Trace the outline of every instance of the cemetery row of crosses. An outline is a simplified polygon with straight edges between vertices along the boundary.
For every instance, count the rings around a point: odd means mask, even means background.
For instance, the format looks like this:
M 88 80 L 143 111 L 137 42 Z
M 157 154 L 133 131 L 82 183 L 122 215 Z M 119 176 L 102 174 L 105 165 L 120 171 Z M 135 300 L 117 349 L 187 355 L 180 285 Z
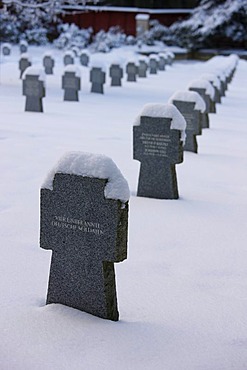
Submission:
M 106 156 L 77 152 L 73 152 L 64 156 L 50 172 L 41 189 L 41 217 L 40 240 L 41 248 L 53 250 L 47 297 L 47 303 L 61 303 L 106 319 L 117 321 L 119 317 L 117 302 L 114 263 L 127 259 L 128 210 L 129 190 L 127 182 L 113 161 Z M 184 150 L 198 153 L 197 135 L 201 135 L 203 130 L 210 127 L 209 114 L 216 114 L 216 104 L 220 103 L 236 70 L 238 58 L 235 54 L 227 57 L 215 57 L 206 62 L 209 73 L 202 75 L 200 79 L 191 81 L 187 90 L 174 92 L 167 104 L 146 104 L 133 125 L 133 157 L 141 163 L 138 183 L 137 196 L 161 199 L 175 199 L 179 197 L 175 164 L 182 163 Z M 37 73 L 37 69 L 27 66 L 23 76 L 23 93 L 26 97 L 26 111 L 43 112 L 42 99 L 45 95 L 44 72 Z M 137 81 L 136 76 L 147 77 L 147 69 L 150 74 L 165 70 L 166 61 L 165 54 L 140 58 L 139 65 L 132 61 L 128 63 L 126 69 L 128 81 Z M 78 100 L 78 91 L 80 87 L 80 77 L 73 63 L 73 54 L 67 51 L 64 61 L 66 65 L 61 85 L 65 91 L 64 100 Z M 105 81 L 104 71 L 99 67 L 92 67 L 90 75 L 92 86 L 92 92 L 103 93 L 103 85 Z M 118 65 L 111 65 L 110 72 L 113 86 L 120 86 L 124 70 Z M 43 61 L 46 74 L 52 73 L 54 65 L 51 55 L 46 54 Z M 88 65 L 89 61 L 88 53 L 84 53 L 84 65 Z M 78 203 L 78 198 L 83 199 L 83 203 Z

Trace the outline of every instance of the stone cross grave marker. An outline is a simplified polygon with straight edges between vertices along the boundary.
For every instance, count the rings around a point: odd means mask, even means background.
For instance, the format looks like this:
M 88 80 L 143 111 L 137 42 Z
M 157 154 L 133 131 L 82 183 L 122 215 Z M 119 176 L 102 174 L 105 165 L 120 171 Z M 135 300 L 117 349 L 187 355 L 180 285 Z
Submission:
M 41 190 L 41 220 L 40 243 L 41 249 L 52 249 L 52 255 L 47 300 L 47 304 L 54 303 L 60 303 L 86 312 L 102 318 L 117 321 L 119 317 L 116 290 L 114 266 L 114 262 L 120 262 L 127 258 L 128 200 L 122 201 L 118 199 L 106 199 L 106 189 L 110 180 L 105 175 L 105 178 L 90 177 L 66 173 L 61 169 L 54 174 L 51 190 L 45 184 Z M 102 160 L 103 169 L 108 165 Z M 74 167 L 73 160 L 68 159 Z M 71 167 L 68 161 L 66 167 Z
M 161 71 L 165 71 L 166 62 L 166 58 L 164 54 L 160 53 L 162 54 L 159 54 L 158 69 Z
M 150 74 L 157 74 L 158 70 L 158 59 L 157 55 L 150 54 L 152 55 L 150 55 L 149 66 L 149 70 Z
M 72 51 L 68 51 L 64 54 L 63 61 L 65 66 L 72 64 L 74 64 L 74 53 Z
M 45 55 L 43 59 L 43 64 L 45 71 L 45 73 L 49 75 L 53 74 L 53 70 L 55 63 L 54 59 L 53 57 L 49 55 Z
M 89 62 L 89 55 L 87 53 L 83 52 L 80 54 L 80 62 L 82 66 L 88 66 Z
M 31 66 L 31 64 L 32 64 L 30 59 L 28 55 L 29 54 L 22 54 L 22 55 L 19 61 L 20 78 L 22 78 L 23 74 L 27 68 Z
M 92 84 L 91 88 L 91 92 L 96 93 L 104 94 L 105 73 L 100 67 L 99 67 L 92 67 L 91 71 L 90 72 L 90 81 Z
M 138 71 L 138 77 L 142 78 L 146 78 L 147 76 L 148 65 L 145 60 L 139 60 Z
M 162 199 L 178 199 L 178 192 L 177 179 L 175 165 L 183 161 L 183 144 L 181 140 L 181 131 L 176 129 L 171 129 L 171 118 L 159 117 L 153 117 L 141 116 L 140 121 L 140 125 L 133 127 L 134 141 L 133 139 L 134 151 L 134 159 L 141 161 L 137 194 L 139 196 Z
M 81 88 L 81 83 L 80 78 L 76 73 L 75 71 L 65 71 L 63 76 L 62 77 L 62 88 L 64 91 L 64 101 L 79 101 L 79 97 L 78 92 Z
M 24 41 L 21 41 L 19 46 L 20 50 L 20 52 L 21 54 L 26 53 L 27 53 L 28 49 L 28 44 L 27 42 L 23 40 Z
M 9 56 L 11 53 L 11 45 L 7 43 L 4 43 L 2 46 L 2 54 L 5 56 Z
M 111 87 L 112 86 L 121 86 L 121 80 L 123 77 L 123 70 L 120 66 L 119 64 L 112 64 L 110 67 Z
M 132 82 L 136 82 L 136 80 L 137 72 L 138 72 L 136 64 L 134 62 L 131 62 L 127 63 L 126 69 L 127 77 L 127 81 Z
M 205 113 L 203 113 L 201 117 L 202 121 L 202 128 L 208 128 L 210 127 L 209 122 L 209 118 L 208 114 L 210 110 L 210 100 L 209 95 L 206 94 L 206 90 L 205 88 L 189 87 L 190 92 L 191 91 L 194 91 L 198 93 L 203 99 L 206 105 L 206 108 Z
M 184 117 L 186 121 L 186 138 L 184 146 L 184 150 L 189 151 L 196 153 L 198 152 L 198 145 L 196 136 L 201 134 L 202 133 L 200 121 L 200 112 L 199 110 L 195 110 L 195 103 L 186 101 L 173 100 L 173 103 Z
M 23 80 L 23 95 L 27 97 L 26 98 L 25 111 L 36 112 L 43 112 L 43 107 L 42 98 L 45 97 L 45 90 L 44 81 L 40 80 L 42 73 L 42 72 L 37 71 L 37 73 L 31 69 L 33 67 L 29 67 L 25 72 L 25 76 Z

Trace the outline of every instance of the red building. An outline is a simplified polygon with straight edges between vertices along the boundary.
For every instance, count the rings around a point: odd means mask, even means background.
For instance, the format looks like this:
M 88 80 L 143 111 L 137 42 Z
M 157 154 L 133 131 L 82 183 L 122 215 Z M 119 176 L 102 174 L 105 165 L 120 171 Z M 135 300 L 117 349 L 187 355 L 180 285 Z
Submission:
M 81 28 L 93 27 L 95 33 L 103 29 L 107 31 L 110 27 L 118 25 L 127 35 L 136 35 L 136 22 L 135 18 L 137 14 L 149 14 L 150 20 L 154 19 L 158 20 L 162 24 L 168 26 L 178 20 L 186 19 L 191 13 L 193 9 L 152 9 L 146 8 L 124 7 L 94 6 L 66 6 L 66 14 L 63 18 L 64 23 L 74 23 Z

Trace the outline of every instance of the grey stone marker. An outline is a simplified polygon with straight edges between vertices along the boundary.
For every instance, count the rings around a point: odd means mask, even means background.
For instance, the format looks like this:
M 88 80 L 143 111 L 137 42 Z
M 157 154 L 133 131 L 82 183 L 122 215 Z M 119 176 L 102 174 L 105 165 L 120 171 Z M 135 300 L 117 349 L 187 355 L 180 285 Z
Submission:
M 22 54 L 20 59 L 19 62 L 20 78 L 22 78 L 23 74 L 27 68 L 31 66 L 32 64 L 29 56 L 26 52 L 26 54 Z
M 114 267 L 114 262 L 120 262 L 127 258 L 128 204 L 128 200 L 111 199 L 106 194 L 107 187 L 111 180 L 107 175 L 102 178 L 94 177 L 94 160 L 91 165 L 87 163 L 87 169 L 92 171 L 90 177 L 83 174 L 69 174 L 62 168 L 57 167 L 51 185 L 44 184 L 41 190 L 41 212 L 40 245 L 42 249 L 52 249 L 52 255 L 46 304 L 56 303 L 63 304 L 99 317 L 115 321 L 119 320 Z M 74 160 L 75 152 L 64 162 L 67 168 L 75 168 Z M 108 167 L 108 163 L 102 160 L 102 168 Z M 84 157 L 79 157 L 79 161 L 85 161 Z M 127 186 L 127 182 L 121 175 Z
M 146 61 L 144 60 L 139 60 L 138 71 L 138 77 L 142 78 L 146 78 L 147 76 L 148 65 Z
M 92 68 L 90 71 L 90 81 L 92 84 L 91 88 L 91 92 L 96 93 L 104 94 L 104 90 L 103 86 L 105 82 L 105 72 L 99 67 L 92 67 Z
M 210 100 L 211 100 L 209 95 L 207 94 L 206 93 L 206 88 L 201 88 L 192 86 L 188 88 L 190 91 L 194 91 L 198 93 L 203 99 L 206 105 L 206 109 L 204 114 L 202 114 L 202 128 L 209 128 L 209 118 L 208 113 L 210 113 Z M 206 80 L 205 83 L 207 82 Z
M 198 145 L 196 136 L 201 134 L 202 133 L 200 121 L 200 112 L 197 110 L 195 110 L 195 103 L 193 102 L 187 102 L 183 101 L 173 100 L 173 103 L 184 117 L 186 121 L 187 125 L 186 126 L 186 138 L 184 146 L 184 150 L 196 153 L 198 152 Z
M 45 55 L 43 58 L 43 64 L 45 72 L 45 73 L 49 75 L 53 74 L 53 69 L 55 65 L 55 61 L 53 57 L 50 55 Z
M 89 62 L 89 57 L 88 53 L 84 52 L 82 52 L 79 57 L 81 65 L 84 66 L 88 66 Z
M 133 62 L 129 62 L 126 67 L 127 79 L 127 81 L 132 82 L 136 82 L 136 78 L 138 71 L 138 69 L 135 63 Z
M 69 71 L 65 69 L 64 74 L 62 77 L 62 88 L 64 91 L 64 101 L 79 101 L 79 97 L 78 92 L 81 88 L 81 83 L 80 78 L 77 72 L 75 71 Z
M 159 71 L 165 71 L 166 61 L 166 56 L 164 54 L 160 53 L 159 56 L 158 67 Z
M 64 54 L 63 61 L 65 66 L 72 64 L 74 64 L 74 53 L 72 51 L 68 51 Z
M 2 46 L 2 54 L 5 56 L 9 56 L 11 53 L 11 45 L 7 43 L 4 43 Z
M 22 41 L 21 41 L 19 46 L 20 50 L 20 52 L 21 54 L 26 53 L 27 53 L 28 49 L 28 43 L 24 40 Z
M 133 143 L 134 147 L 133 154 L 133 158 L 141 162 L 138 185 L 137 196 L 147 197 L 161 199 L 176 199 L 179 197 L 178 192 L 177 180 L 175 164 L 181 163 L 183 160 L 183 144 L 181 140 L 181 131 L 177 129 L 171 129 L 171 118 L 141 116 L 140 121 L 140 125 L 133 127 Z
M 112 64 L 110 67 L 111 87 L 112 86 L 120 86 L 122 85 L 121 81 L 123 77 L 123 70 L 119 64 Z
M 44 81 L 40 79 L 44 76 L 42 76 L 42 71 L 39 71 L 31 67 L 29 67 L 26 71 L 24 76 L 23 83 L 23 95 L 27 97 L 26 98 L 25 111 L 36 112 L 43 112 L 43 109 L 42 98 L 45 97 L 45 90 Z
M 157 55 L 150 55 L 149 66 L 149 70 L 150 74 L 157 74 L 158 70 L 158 59 Z

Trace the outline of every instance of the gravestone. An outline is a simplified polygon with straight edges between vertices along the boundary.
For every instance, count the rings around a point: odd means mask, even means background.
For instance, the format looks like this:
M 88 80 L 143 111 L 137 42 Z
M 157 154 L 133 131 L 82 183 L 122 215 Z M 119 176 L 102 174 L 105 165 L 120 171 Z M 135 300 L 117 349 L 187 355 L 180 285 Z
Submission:
M 111 87 L 112 86 L 121 86 L 121 80 L 123 77 L 123 70 L 120 66 L 119 64 L 112 64 L 110 67 Z
M 72 51 L 68 51 L 64 54 L 63 61 L 65 66 L 69 65 L 74 64 L 74 55 Z
M 166 61 L 166 55 L 161 53 L 159 55 L 158 67 L 159 71 L 165 71 Z
M 100 67 L 99 67 L 92 67 L 91 71 L 90 72 L 90 81 L 92 84 L 91 88 L 91 92 L 96 93 L 104 94 L 105 73 Z
M 43 63 L 44 69 L 46 74 L 50 75 L 53 74 L 53 70 L 55 63 L 54 58 L 50 55 L 46 54 L 48 55 L 44 55 L 43 59 Z
M 53 179 L 44 185 L 41 190 L 41 213 L 40 246 L 44 249 L 52 249 L 52 255 L 46 304 L 56 303 L 63 304 L 86 312 L 102 318 L 117 321 L 119 317 L 117 302 L 114 262 L 120 262 L 127 258 L 128 203 L 129 194 L 128 186 L 120 171 L 114 180 L 106 170 L 102 176 L 102 169 L 108 169 L 109 161 L 116 167 L 113 161 L 106 157 L 99 161 L 98 156 L 81 153 L 71 153 L 64 161 L 60 161 L 61 166 L 56 168 Z M 118 194 L 114 188 L 114 182 L 124 184 L 124 191 L 128 196 L 122 199 L 122 194 Z M 66 173 L 67 168 L 73 168 L 73 173 Z M 94 164 L 94 156 L 101 169 Z M 84 165 L 87 170 L 83 173 Z M 112 195 L 108 192 L 112 188 Z
M 20 52 L 21 54 L 26 53 L 27 53 L 28 49 L 28 43 L 24 40 L 23 39 L 20 43 L 19 48 L 20 48 Z
M 202 133 L 200 121 L 200 112 L 197 110 L 195 110 L 195 103 L 193 102 L 181 101 L 177 100 L 173 100 L 173 103 L 183 116 L 185 118 L 186 122 L 186 138 L 184 146 L 184 150 L 196 153 L 198 152 L 198 145 L 196 136 L 201 134 Z
M 149 70 L 150 74 L 157 74 L 158 70 L 158 59 L 157 55 L 153 54 L 150 55 L 149 64 Z
M 4 43 L 2 46 L 2 54 L 5 56 L 9 56 L 11 53 L 11 45 L 7 43 Z
M 201 76 L 202 78 L 207 80 L 213 85 L 215 93 L 214 99 L 215 103 L 221 103 L 221 96 L 220 91 L 221 85 L 220 80 L 215 74 L 211 73 L 206 73 L 208 74 L 204 74 Z
M 133 158 L 141 162 L 138 185 L 137 196 L 147 197 L 161 199 L 178 199 L 178 190 L 175 164 L 181 163 L 183 160 L 183 143 L 181 140 L 181 131 L 177 129 L 172 129 L 171 126 L 172 118 L 158 117 L 140 116 L 140 125 L 133 126 L 133 143 L 134 147 L 133 154 Z M 178 110 L 174 107 L 173 105 L 174 110 Z M 186 124 L 184 121 L 184 128 Z
M 81 52 L 80 57 L 79 57 L 81 65 L 84 66 L 88 66 L 89 62 L 89 57 L 88 53 L 84 52 Z
M 146 60 L 139 59 L 141 60 L 139 60 L 138 71 L 138 77 L 142 78 L 146 78 L 147 76 L 148 65 Z
M 127 81 L 132 82 L 136 82 L 136 78 L 138 71 L 138 69 L 135 63 L 134 62 L 131 62 L 127 63 L 126 69 L 127 77 Z
M 31 66 L 31 60 L 28 54 L 27 53 L 23 53 L 25 54 L 22 54 L 20 59 L 19 62 L 20 78 L 22 78 L 23 74 L 27 68 Z
M 75 66 L 67 65 L 69 66 L 65 67 L 64 74 L 62 77 L 62 88 L 64 91 L 64 101 L 79 101 L 78 91 L 81 89 L 81 84 L 79 71 L 78 70 L 77 71 Z M 73 67 L 73 71 L 72 68 L 69 67 Z
M 44 77 L 42 71 L 32 67 L 29 67 L 25 72 L 23 80 L 23 95 L 27 97 L 26 98 L 25 111 L 34 112 L 43 112 L 43 108 L 42 99 L 45 95 Z
M 205 87 L 196 87 L 197 83 L 194 84 L 194 87 L 192 83 L 191 87 L 190 85 L 188 90 L 197 92 L 203 99 L 206 105 L 206 109 L 204 114 L 202 114 L 202 128 L 209 128 L 209 120 L 208 113 L 210 113 L 210 99 L 211 101 L 209 94 L 206 93 L 206 88 L 205 86 L 210 87 L 213 91 L 213 88 L 209 82 L 205 80 L 198 80 L 198 86 L 203 86 Z

